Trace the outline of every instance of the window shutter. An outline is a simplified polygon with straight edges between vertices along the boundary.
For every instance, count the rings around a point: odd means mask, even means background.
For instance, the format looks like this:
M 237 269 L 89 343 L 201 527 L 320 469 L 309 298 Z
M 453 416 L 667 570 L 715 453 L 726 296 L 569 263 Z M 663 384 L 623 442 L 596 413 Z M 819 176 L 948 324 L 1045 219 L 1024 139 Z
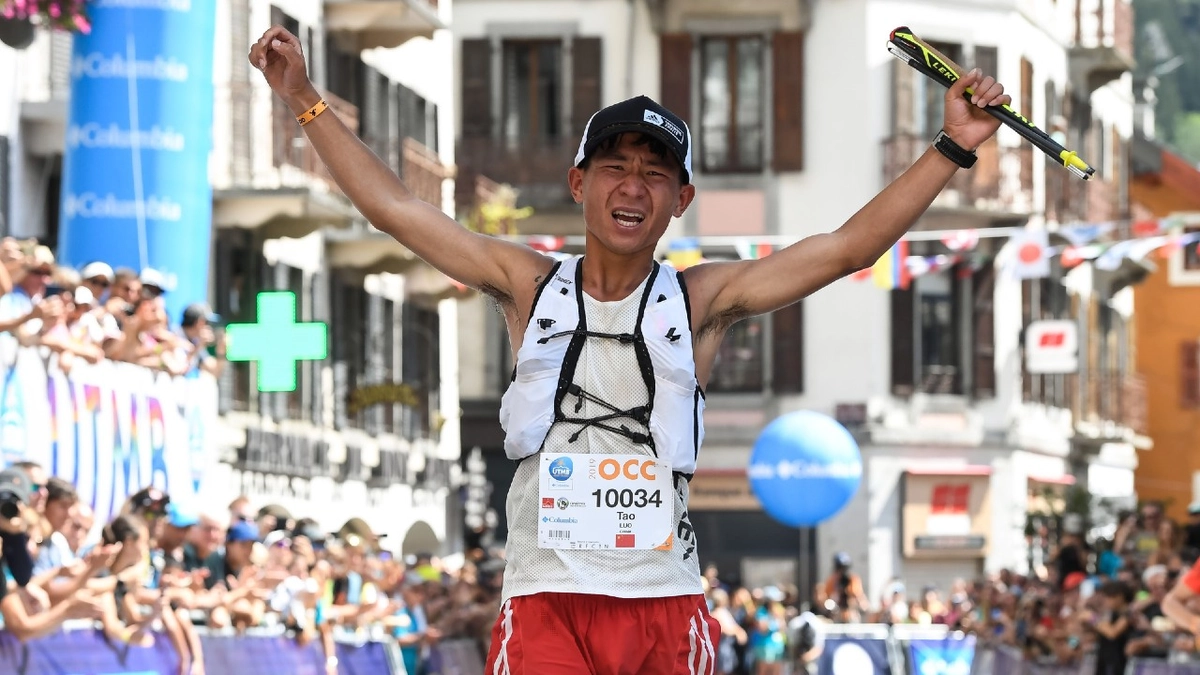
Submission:
M 797 302 L 776 311 L 772 315 L 773 377 L 773 389 L 775 393 L 799 394 L 803 392 L 804 379 L 803 303 Z
M 1191 409 L 1200 408 L 1200 343 L 1189 340 L 1181 343 L 1181 366 L 1180 370 L 1182 379 L 1181 386 L 1181 407 Z
M 895 289 L 890 292 L 891 310 L 891 373 L 893 394 L 900 396 L 908 396 L 913 393 L 915 368 L 914 325 L 914 293 L 911 289 Z
M 993 296 L 995 273 L 992 264 L 985 264 L 974 276 L 973 301 L 974 356 L 973 373 L 973 396 L 978 399 L 995 397 L 996 382 L 994 353 L 994 300 Z
M 696 126 L 691 123 L 691 92 L 692 38 L 690 34 L 682 33 L 673 33 L 660 35 L 660 84 L 661 98 L 660 103 L 680 117 L 691 126 Z
M 774 112 L 773 164 L 775 171 L 799 171 L 803 169 L 804 59 L 804 36 L 802 32 L 785 31 L 774 34 L 773 47 L 773 64 L 774 84 L 773 88 Z
M 569 137 L 578 139 L 581 135 L 591 115 L 601 107 L 601 98 L 602 43 L 600 38 L 592 37 L 574 38 L 572 45 L 573 75 L 572 88 L 572 126 Z
M 491 76 L 491 48 L 490 39 L 463 39 L 462 44 L 462 135 L 466 137 L 489 138 L 492 132 Z

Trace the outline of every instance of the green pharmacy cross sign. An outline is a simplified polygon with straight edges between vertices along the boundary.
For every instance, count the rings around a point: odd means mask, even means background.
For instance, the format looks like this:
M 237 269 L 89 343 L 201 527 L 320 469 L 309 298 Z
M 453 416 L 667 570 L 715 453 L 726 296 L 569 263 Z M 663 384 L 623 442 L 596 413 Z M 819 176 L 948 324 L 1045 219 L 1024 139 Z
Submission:
M 228 340 L 226 357 L 228 361 L 257 361 L 257 384 L 259 392 L 292 392 L 297 388 L 297 362 L 305 360 L 324 360 L 327 355 L 327 326 L 323 323 L 296 323 L 296 295 L 291 292 L 260 292 L 257 297 L 257 324 L 229 324 L 226 329 Z

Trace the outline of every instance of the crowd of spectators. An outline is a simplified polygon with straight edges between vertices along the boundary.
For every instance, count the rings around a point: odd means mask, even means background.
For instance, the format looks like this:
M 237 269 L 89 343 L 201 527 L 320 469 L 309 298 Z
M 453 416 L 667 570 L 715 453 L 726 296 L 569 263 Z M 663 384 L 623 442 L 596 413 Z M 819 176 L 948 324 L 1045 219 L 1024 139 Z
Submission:
M 36 463 L 19 463 L 0 472 L 0 534 L 3 540 L 2 559 L 8 583 L 0 589 L 3 627 L 23 642 L 60 630 L 69 621 L 73 627 L 99 629 L 110 642 L 147 647 L 165 639 L 179 659 L 179 674 L 201 675 L 205 672 L 200 633 L 284 633 L 301 645 L 317 641 L 325 655 L 327 673 L 338 673 L 334 641 L 340 638 L 395 640 L 410 675 L 432 675 L 441 671 L 435 646 L 446 639 L 470 643 L 480 664 L 500 602 L 503 560 L 478 550 L 451 563 L 429 554 L 391 555 L 381 538 L 361 518 L 352 518 L 335 532 L 325 532 L 310 518 L 297 519 L 278 504 L 254 508 L 244 496 L 218 511 L 193 510 L 153 487 L 138 491 L 109 522 L 99 522 L 69 482 L 50 476 Z
M 164 295 L 171 289 L 162 273 L 149 267 L 139 272 L 128 268 L 114 269 L 102 260 L 89 263 L 76 270 L 56 264 L 53 251 L 33 240 L 18 240 L 8 236 L 0 241 L 0 331 L 15 337 L 20 346 L 42 346 L 50 351 L 64 374 L 80 362 L 97 363 L 105 359 L 133 363 L 179 375 L 203 369 L 217 376 L 224 364 L 225 346 L 223 336 L 214 329 L 219 320 L 204 303 L 191 303 L 175 321 L 166 314 Z
M 802 598 L 795 587 L 785 585 L 749 589 L 719 581 L 714 567 L 706 573 L 711 607 L 723 626 L 718 655 L 727 674 L 756 675 L 814 672 L 825 633 L 853 631 L 851 624 L 938 626 L 975 636 L 978 648 L 1008 650 L 1028 663 L 1061 667 L 1063 672 L 1080 673 L 1123 674 L 1131 659 L 1169 660 L 1174 663 L 1200 661 L 1197 619 L 1179 623 L 1189 612 L 1200 617 L 1200 502 L 1189 507 L 1187 521 L 1181 524 L 1167 518 L 1161 505 L 1149 502 L 1136 511 L 1121 514 L 1113 536 L 1090 539 L 1077 532 L 1064 533 L 1050 552 L 1046 564 L 1023 574 L 1006 569 L 979 579 L 955 579 L 945 586 L 910 588 L 900 579 L 890 580 L 877 600 L 869 599 L 848 555 L 836 554 L 831 574 L 815 587 L 810 599 Z M 1191 589 L 1179 594 L 1177 587 L 1192 567 Z

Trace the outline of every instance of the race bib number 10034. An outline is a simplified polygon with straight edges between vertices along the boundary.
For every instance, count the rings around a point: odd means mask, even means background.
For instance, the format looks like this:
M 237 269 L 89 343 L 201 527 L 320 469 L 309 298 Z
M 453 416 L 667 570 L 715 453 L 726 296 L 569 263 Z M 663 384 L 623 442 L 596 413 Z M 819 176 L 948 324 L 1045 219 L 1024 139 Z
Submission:
M 541 453 L 539 547 L 558 549 L 668 549 L 672 542 L 674 501 L 670 466 L 664 462 L 642 455 L 609 455 Z

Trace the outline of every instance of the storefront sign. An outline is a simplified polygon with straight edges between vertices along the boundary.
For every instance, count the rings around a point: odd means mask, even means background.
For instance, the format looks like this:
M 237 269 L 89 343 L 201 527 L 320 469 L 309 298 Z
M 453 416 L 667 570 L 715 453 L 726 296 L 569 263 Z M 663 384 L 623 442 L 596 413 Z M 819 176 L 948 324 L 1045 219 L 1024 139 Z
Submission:
M 981 558 L 987 555 L 991 523 L 990 472 L 965 466 L 960 473 L 911 471 L 904 474 L 903 485 L 904 504 L 902 517 L 903 551 L 907 558 Z

